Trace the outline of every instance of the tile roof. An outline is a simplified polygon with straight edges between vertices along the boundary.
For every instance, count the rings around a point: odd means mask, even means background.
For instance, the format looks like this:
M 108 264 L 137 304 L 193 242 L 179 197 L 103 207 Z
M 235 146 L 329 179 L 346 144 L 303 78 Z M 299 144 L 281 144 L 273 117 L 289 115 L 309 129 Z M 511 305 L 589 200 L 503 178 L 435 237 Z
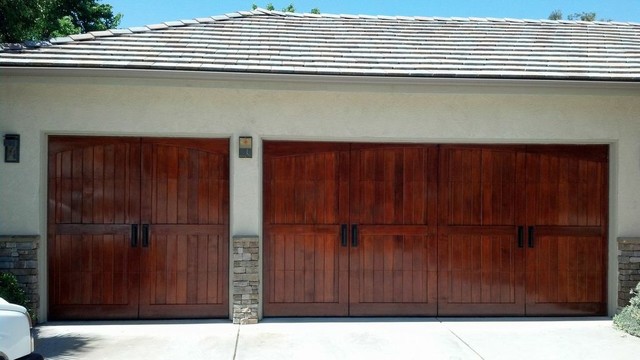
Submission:
M 0 51 L 0 66 L 145 69 L 259 73 L 424 77 L 559 79 L 625 81 L 640 81 L 640 24 L 632 23 L 473 18 L 450 18 L 316 14 L 297 14 L 258 10 L 130 28 L 95 32 L 51 40 L 51 45 L 34 47 L 7 45 Z

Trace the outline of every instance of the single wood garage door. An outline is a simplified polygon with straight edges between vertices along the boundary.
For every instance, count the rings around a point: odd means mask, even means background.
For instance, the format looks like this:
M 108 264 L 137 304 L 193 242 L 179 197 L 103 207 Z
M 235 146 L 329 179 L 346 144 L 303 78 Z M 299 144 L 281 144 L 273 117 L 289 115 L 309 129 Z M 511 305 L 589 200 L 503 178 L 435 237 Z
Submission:
M 229 211 L 228 178 L 228 139 L 181 139 L 50 136 L 49 140 L 48 213 L 49 319 L 109 319 L 226 317 L 228 313 L 228 216 Z
M 606 310 L 606 275 L 608 146 L 528 146 L 373 144 L 265 142 L 264 151 L 264 257 L 264 310 L 266 316 L 457 315 L 567 315 L 604 314 Z

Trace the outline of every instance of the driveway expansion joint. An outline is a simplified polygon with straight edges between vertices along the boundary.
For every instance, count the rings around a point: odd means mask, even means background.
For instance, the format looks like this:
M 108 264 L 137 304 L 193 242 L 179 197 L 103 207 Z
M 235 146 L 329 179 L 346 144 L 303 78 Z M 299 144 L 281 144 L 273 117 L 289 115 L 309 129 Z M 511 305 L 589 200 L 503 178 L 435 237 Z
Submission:
M 436 317 L 436 320 L 444 327 L 454 336 L 465 345 L 469 349 L 479 357 L 480 359 L 485 360 L 485 358 L 472 347 L 457 334 L 440 319 L 441 318 Z

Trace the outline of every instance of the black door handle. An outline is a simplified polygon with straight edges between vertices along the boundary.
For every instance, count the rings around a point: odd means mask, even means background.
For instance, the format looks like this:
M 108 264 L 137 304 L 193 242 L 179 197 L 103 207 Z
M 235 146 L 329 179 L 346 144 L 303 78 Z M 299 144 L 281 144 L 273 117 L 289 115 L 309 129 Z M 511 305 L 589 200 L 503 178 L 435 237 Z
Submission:
M 147 224 L 143 224 L 142 227 L 142 246 L 144 247 L 148 247 L 149 245 L 149 225 Z
M 534 242 L 534 228 L 533 226 L 529 226 L 528 229 L 528 246 L 529 248 L 533 248 L 535 243 Z
M 137 247 L 138 241 L 138 224 L 132 224 L 131 227 L 131 247 Z
M 347 234 L 348 229 L 346 224 L 342 224 L 341 227 L 341 245 L 342 247 L 346 247 L 348 246 L 348 242 L 347 237 L 348 239 L 348 232 Z
M 352 247 L 357 247 L 358 245 L 358 231 L 357 224 L 353 224 L 352 227 Z
M 524 247 L 524 227 L 522 226 L 518 226 L 517 231 L 517 241 L 519 249 Z

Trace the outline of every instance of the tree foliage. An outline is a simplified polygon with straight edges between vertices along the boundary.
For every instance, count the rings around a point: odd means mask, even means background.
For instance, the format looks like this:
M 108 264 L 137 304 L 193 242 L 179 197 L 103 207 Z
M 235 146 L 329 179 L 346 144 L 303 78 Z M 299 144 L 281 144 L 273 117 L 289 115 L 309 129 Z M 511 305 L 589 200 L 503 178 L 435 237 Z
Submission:
M 640 337 L 640 282 L 631 292 L 635 296 L 631 298 L 629 304 L 618 314 L 613 317 L 613 322 L 616 327 L 632 335 Z
M 122 14 L 114 14 L 111 5 L 99 3 L 100 0 L 0 0 L 0 42 L 20 42 L 28 40 L 46 40 L 52 37 L 95 31 L 105 30 L 117 27 L 121 20 Z
M 562 20 L 563 16 L 563 14 L 561 10 L 553 10 L 548 17 L 549 20 Z
M 289 5 L 281 9 L 282 12 L 286 12 L 295 13 L 296 11 L 295 5 L 291 2 Z M 265 7 L 266 10 L 273 11 L 275 10 L 275 6 L 271 3 L 267 3 Z M 310 13 L 315 14 L 320 14 L 320 12 L 319 8 L 314 8 L 310 10 Z M 258 4 L 253 3 L 252 5 L 252 9 L 255 10 L 258 8 Z
M 291 2 L 288 6 L 282 9 L 282 12 L 288 12 L 295 13 L 296 11 L 295 6 Z
M 567 15 L 567 20 L 593 21 L 596 21 L 597 14 L 594 12 L 578 12 L 571 14 Z M 563 14 L 561 10 L 553 10 L 548 17 L 549 20 L 562 20 Z M 612 21 L 609 19 L 600 19 L 600 21 Z
M 32 319 L 36 320 L 36 314 L 28 299 L 24 291 L 18 282 L 16 277 L 14 274 L 7 272 L 0 272 L 0 297 L 8 302 L 20 305 L 27 308 Z
M 570 20 L 592 21 L 596 21 L 596 13 L 594 12 L 583 12 L 579 13 L 574 13 L 567 16 L 567 19 Z

